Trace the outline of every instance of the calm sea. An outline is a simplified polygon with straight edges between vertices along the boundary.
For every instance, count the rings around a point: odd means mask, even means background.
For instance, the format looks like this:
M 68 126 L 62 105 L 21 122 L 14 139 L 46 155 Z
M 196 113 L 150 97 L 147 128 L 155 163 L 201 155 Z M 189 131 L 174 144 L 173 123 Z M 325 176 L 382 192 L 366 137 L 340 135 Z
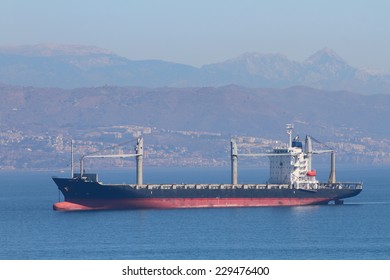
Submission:
M 1 181 L 0 190 L 0 259 L 20 259 L 24 260 L 39 259 L 47 260 L 54 259 L 114 259 L 262 259 L 321 259 L 390 259 L 390 167 L 349 168 L 345 167 L 338 170 L 338 180 L 363 181 L 364 188 L 361 194 L 354 198 L 347 199 L 344 205 L 289 207 L 277 207 L 209 209 L 137 210 L 75 212 L 54 212 L 51 205 L 59 200 L 59 193 L 51 179 L 51 175 L 68 176 L 57 172 L 0 172 Z M 149 183 L 228 183 L 230 179 L 229 168 L 223 169 L 157 169 L 145 168 L 144 182 Z M 267 170 L 244 169 L 239 171 L 239 182 L 264 182 L 267 178 Z M 127 172 L 102 172 L 100 180 L 104 182 L 134 182 L 134 169 Z M 326 179 L 328 173 L 318 171 L 321 179 Z

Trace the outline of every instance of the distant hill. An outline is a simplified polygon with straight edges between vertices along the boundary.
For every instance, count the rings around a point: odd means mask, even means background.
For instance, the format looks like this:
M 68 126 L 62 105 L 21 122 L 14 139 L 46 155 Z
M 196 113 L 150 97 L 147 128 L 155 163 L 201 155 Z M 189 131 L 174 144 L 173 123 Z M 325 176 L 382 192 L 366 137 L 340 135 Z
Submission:
M 37 45 L 27 46 L 0 47 L 0 83 L 25 86 L 44 87 L 74 88 L 81 87 L 96 87 L 105 85 L 126 86 L 157 87 L 198 87 L 211 86 L 218 87 L 231 84 L 246 87 L 259 87 L 282 88 L 300 85 L 326 90 L 346 90 L 368 95 L 375 94 L 390 94 L 390 75 L 376 74 L 357 69 L 351 66 L 333 51 L 327 48 L 318 51 L 303 62 L 292 61 L 280 54 L 270 54 L 246 53 L 238 57 L 220 63 L 205 65 L 199 68 L 187 65 L 155 60 L 136 61 L 121 57 L 107 50 L 86 46 L 62 45 Z
M 136 125 L 178 130 L 210 131 L 231 135 L 235 134 L 265 136 L 270 137 L 284 133 L 284 124 L 293 122 L 303 131 L 317 135 L 329 134 L 332 138 L 344 128 L 362 136 L 390 137 L 390 130 L 384 129 L 390 122 L 390 95 L 378 95 L 366 96 L 343 91 L 326 91 L 305 87 L 292 87 L 284 89 L 254 89 L 235 86 L 214 87 L 168 88 L 111 87 L 81 88 L 70 90 L 50 88 L 19 87 L 0 85 L 0 126 L 10 128 L 14 127 L 27 129 L 58 130 L 77 128 L 94 128 L 113 125 Z
M 390 131 L 386 129 L 390 120 L 390 95 L 362 95 L 345 91 L 326 91 L 300 86 L 283 89 L 254 89 L 236 86 L 210 87 L 168 88 L 115 87 L 111 86 L 71 89 L 24 87 L 0 84 L 0 169 L 29 168 L 62 168 L 67 166 L 69 161 L 69 140 L 75 138 L 78 154 L 90 152 L 144 135 L 147 149 L 147 164 L 162 166 L 172 165 L 219 166 L 229 164 L 229 139 L 237 136 L 244 149 L 250 149 L 252 144 L 260 143 L 264 151 L 286 140 L 285 124 L 292 122 L 295 126 L 294 133 L 303 137 L 308 134 L 338 151 L 338 162 L 372 164 L 390 163 Z M 328 163 L 328 157 L 322 161 Z

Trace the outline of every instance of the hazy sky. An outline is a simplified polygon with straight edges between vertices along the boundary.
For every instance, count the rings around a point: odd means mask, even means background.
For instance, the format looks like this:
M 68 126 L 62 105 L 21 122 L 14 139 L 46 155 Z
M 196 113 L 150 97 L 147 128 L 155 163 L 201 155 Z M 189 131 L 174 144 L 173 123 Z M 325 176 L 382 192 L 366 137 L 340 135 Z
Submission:
M 0 22 L 0 45 L 10 45 L 50 43 L 91 45 L 108 49 L 119 55 L 135 60 L 146 59 L 159 59 L 199 66 L 206 64 L 223 61 L 237 56 L 245 52 L 280 53 L 295 61 L 302 61 L 318 50 L 327 47 L 332 49 L 354 67 L 384 70 L 390 73 L 390 1 L 386 0 L 302 0 L 271 0 L 267 1 L 255 0 L 240 0 L 236 1 L 222 0 L 180 0 L 15 0 L 0 0 L 1 13 Z

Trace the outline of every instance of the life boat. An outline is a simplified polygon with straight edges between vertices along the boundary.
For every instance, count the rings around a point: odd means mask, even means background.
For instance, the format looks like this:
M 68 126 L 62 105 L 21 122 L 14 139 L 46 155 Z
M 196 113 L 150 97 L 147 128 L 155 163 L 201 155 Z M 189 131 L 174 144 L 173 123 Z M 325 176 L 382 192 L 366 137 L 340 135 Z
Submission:
M 309 171 L 305 174 L 308 176 L 312 177 L 316 176 L 316 170 L 312 170 L 310 171 Z

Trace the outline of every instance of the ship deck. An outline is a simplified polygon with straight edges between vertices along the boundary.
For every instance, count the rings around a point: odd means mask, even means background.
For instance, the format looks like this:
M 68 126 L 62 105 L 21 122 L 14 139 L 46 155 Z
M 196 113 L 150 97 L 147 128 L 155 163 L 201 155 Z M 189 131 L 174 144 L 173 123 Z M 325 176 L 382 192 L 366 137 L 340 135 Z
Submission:
M 291 185 L 287 184 L 146 184 L 142 185 L 132 184 L 105 184 L 98 182 L 100 185 L 109 187 L 122 186 L 130 187 L 134 189 L 146 189 L 150 190 L 157 189 L 164 190 L 187 189 L 216 189 L 214 190 L 223 189 L 289 189 L 296 188 Z M 300 186 L 299 189 L 309 189 L 313 190 L 322 189 L 362 189 L 362 183 L 354 182 L 341 182 L 337 183 L 319 183 L 316 187 L 304 186 Z

